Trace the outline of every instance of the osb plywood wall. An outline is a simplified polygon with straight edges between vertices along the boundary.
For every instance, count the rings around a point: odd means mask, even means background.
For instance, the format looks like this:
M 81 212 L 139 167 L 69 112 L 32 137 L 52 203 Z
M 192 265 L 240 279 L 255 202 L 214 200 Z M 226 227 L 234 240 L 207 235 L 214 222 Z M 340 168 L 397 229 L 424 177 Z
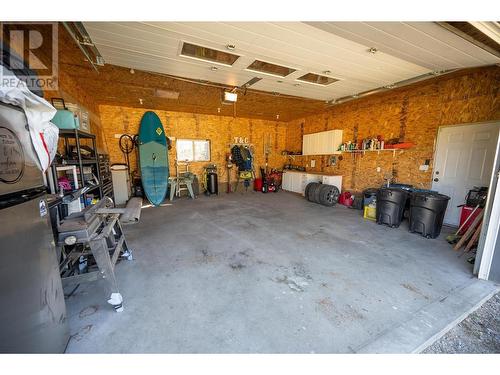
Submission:
M 85 93 L 84 84 L 75 82 L 71 77 L 64 77 L 64 73 L 61 73 L 62 78 L 59 82 L 59 91 L 48 91 L 44 92 L 44 97 L 50 102 L 52 98 L 63 98 L 67 104 L 68 103 L 77 104 L 79 107 L 88 112 L 90 125 L 90 132 L 96 135 L 96 141 L 99 152 L 103 153 L 107 152 L 104 142 L 104 135 L 102 130 L 99 111 L 97 103 L 92 98 Z M 82 143 L 86 143 L 83 140 Z
M 76 79 L 71 75 L 73 72 L 75 59 L 83 60 L 82 55 L 78 48 L 63 26 L 59 25 L 58 38 L 58 52 L 59 57 L 58 72 L 58 91 L 44 91 L 44 97 L 49 101 L 53 98 L 63 98 L 66 103 L 71 103 L 76 104 L 89 113 L 89 117 L 91 133 L 96 134 L 96 140 L 99 151 L 105 153 L 107 151 L 103 142 L 104 138 L 101 126 L 98 102 L 89 90 L 85 79 Z
M 343 160 L 338 162 L 336 166 L 328 166 L 328 156 L 295 157 L 294 164 L 306 166 L 307 170 L 339 174 L 343 175 L 344 189 L 361 190 L 384 183 L 384 176 L 394 174 L 398 182 L 407 183 L 426 188 L 431 186 L 434 145 L 439 126 L 489 121 L 500 119 L 500 102 L 498 94 L 500 78 L 500 67 L 491 67 L 477 70 L 470 73 L 448 77 L 444 76 L 439 79 L 397 90 L 349 102 L 336 106 L 325 112 L 289 122 L 287 130 L 287 140 L 286 149 L 292 151 L 300 151 L 302 146 L 302 135 L 332 129 L 343 129 L 343 141 L 367 138 L 380 135 L 385 139 L 399 137 L 406 142 L 414 143 L 416 147 L 403 151 L 398 151 L 394 158 L 392 152 L 368 152 L 364 155 L 355 157 L 349 153 L 342 153 Z M 426 159 L 430 159 L 431 167 L 428 171 L 420 171 L 419 166 L 424 164 Z M 317 160 L 314 168 L 309 167 L 312 159 Z
M 234 142 L 234 137 L 246 138 L 254 147 L 254 164 L 258 176 L 260 176 L 259 167 L 265 165 L 264 144 L 271 144 L 271 151 L 268 162 L 269 167 L 282 167 L 285 159 L 281 154 L 286 144 L 286 124 L 273 121 L 229 117 L 165 111 L 161 110 L 153 110 L 159 117 L 165 129 L 166 135 L 178 139 L 208 139 L 211 143 L 211 162 L 190 162 L 190 170 L 200 177 L 204 166 L 210 163 L 216 164 L 219 168 L 219 182 L 227 182 L 226 157 L 230 150 L 229 144 Z M 119 140 L 116 135 L 138 133 L 140 121 L 147 109 L 102 105 L 99 109 L 104 138 L 112 163 L 125 163 L 125 158 L 119 147 Z M 175 162 L 176 154 L 175 141 L 173 141 L 172 148 L 169 152 L 170 175 L 175 176 Z M 130 153 L 131 170 L 137 169 L 137 161 L 136 152 Z M 236 181 L 236 167 L 233 167 L 231 181 Z
M 102 152 L 106 152 L 103 146 L 102 140 L 104 139 L 100 124 L 100 118 L 98 108 L 98 101 L 95 96 L 89 90 L 88 80 L 75 78 L 73 76 L 76 64 L 84 64 L 89 65 L 89 63 L 84 61 L 84 57 L 73 40 L 62 25 L 58 23 L 57 28 L 57 38 L 58 46 L 57 50 L 58 66 L 56 77 L 58 84 L 57 90 L 44 90 L 44 98 L 50 102 L 51 98 L 62 98 L 68 103 L 77 104 L 88 112 L 91 125 L 91 132 L 97 135 L 97 142 Z M 50 40 L 56 35 L 48 34 L 50 29 L 46 27 L 42 27 L 38 24 L 29 23 L 27 24 L 17 23 L 16 27 L 21 30 L 29 31 L 36 30 L 40 32 L 45 40 Z M 53 61 L 52 50 L 41 48 L 38 48 L 35 56 L 47 66 L 51 66 Z M 33 52 L 26 50 L 23 56 L 27 56 Z M 1 40 L 2 43 L 9 44 L 9 39 Z M 43 76 L 45 72 L 40 70 L 38 73 Z M 98 73 L 92 70 L 94 75 L 98 77 Z M 28 49 L 28 43 L 23 46 Z

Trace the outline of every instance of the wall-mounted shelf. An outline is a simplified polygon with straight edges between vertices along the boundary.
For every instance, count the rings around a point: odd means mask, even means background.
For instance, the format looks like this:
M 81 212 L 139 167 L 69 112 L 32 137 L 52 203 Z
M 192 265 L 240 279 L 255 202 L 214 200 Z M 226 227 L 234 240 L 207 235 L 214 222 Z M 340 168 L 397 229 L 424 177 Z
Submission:
M 394 157 L 396 151 L 402 151 L 405 149 L 377 149 L 375 150 L 345 150 L 340 152 L 347 153 L 361 153 L 365 154 L 367 152 L 377 152 L 378 154 L 381 152 L 392 152 Z
M 253 147 L 254 147 L 253 143 L 230 143 L 229 146 L 231 148 L 235 146 Z

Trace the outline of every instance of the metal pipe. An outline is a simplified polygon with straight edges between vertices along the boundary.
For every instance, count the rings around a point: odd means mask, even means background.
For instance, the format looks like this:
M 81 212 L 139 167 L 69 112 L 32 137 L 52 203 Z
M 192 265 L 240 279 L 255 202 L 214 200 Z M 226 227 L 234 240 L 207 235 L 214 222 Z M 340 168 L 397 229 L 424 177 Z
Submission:
M 70 27 L 67 22 L 62 22 L 64 26 L 72 38 L 76 43 L 81 51 L 90 63 L 95 70 L 99 73 L 99 72 L 91 57 L 88 55 L 87 51 L 83 48 L 81 43 L 80 41 L 73 32 L 73 31 Z
M 472 36 L 459 29 L 455 27 L 451 24 L 447 22 L 435 22 L 440 26 L 460 37 L 482 49 L 497 57 L 500 57 L 500 53 L 489 46 L 476 39 Z M 497 40 L 491 38 L 491 36 L 487 34 L 482 30 L 476 26 L 477 22 L 469 22 L 472 26 L 476 28 L 480 32 L 484 34 L 484 35 L 498 43 Z M 495 24 L 495 21 L 490 23 Z M 490 22 L 486 23 L 487 24 Z
M 458 71 L 460 69 L 451 69 L 449 70 L 436 72 L 432 72 L 421 75 L 405 80 L 397 82 L 391 85 L 380 87 L 370 90 L 362 92 L 358 94 L 354 95 L 345 96 L 335 100 L 330 101 L 329 105 L 335 105 L 344 103 L 353 100 L 362 98 L 371 95 L 378 93 L 385 92 L 390 90 L 407 86 L 411 84 L 415 83 L 435 77 L 447 74 Z
M 321 100 L 301 97 L 284 94 L 279 93 L 277 96 L 274 92 L 267 92 L 255 90 L 243 87 L 234 86 L 222 84 L 213 83 L 206 81 L 202 81 L 194 79 L 184 78 L 167 74 L 150 71 L 144 71 L 144 72 L 172 79 L 186 82 L 205 86 L 217 88 L 233 90 L 237 90 L 243 92 L 247 91 L 256 94 L 272 96 L 276 97 L 276 96 L 287 98 L 304 100 L 308 101 L 321 102 Z
M 95 45 L 87 31 L 84 26 L 82 22 L 73 22 L 74 27 L 75 27 L 82 38 L 83 40 L 80 41 L 80 44 L 85 46 L 91 49 L 95 57 L 95 63 L 98 65 L 103 66 L 104 64 L 104 59 Z

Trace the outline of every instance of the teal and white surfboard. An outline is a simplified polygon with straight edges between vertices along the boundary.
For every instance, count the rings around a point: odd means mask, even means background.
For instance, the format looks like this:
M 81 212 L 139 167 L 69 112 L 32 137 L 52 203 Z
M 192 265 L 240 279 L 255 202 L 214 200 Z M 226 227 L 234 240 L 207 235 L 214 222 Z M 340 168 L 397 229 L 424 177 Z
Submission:
M 165 198 L 167 192 L 168 184 L 169 171 L 167 142 L 165 132 L 161 122 L 158 116 L 154 112 L 148 111 L 143 116 L 141 120 L 139 132 L 139 162 L 142 182 L 145 194 L 149 201 L 155 206 L 159 206 Z

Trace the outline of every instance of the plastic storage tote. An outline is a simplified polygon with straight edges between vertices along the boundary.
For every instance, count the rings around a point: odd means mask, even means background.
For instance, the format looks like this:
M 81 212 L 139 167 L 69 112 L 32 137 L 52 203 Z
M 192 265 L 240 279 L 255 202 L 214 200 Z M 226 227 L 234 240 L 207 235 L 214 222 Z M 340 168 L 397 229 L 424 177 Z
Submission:
M 417 232 L 427 238 L 434 238 L 438 237 L 441 231 L 442 225 L 448 202 L 451 198 L 443 194 L 424 192 L 416 192 L 411 194 L 410 213 L 410 224 L 409 228 L 410 232 Z
M 363 217 L 366 219 L 375 221 L 376 219 L 376 207 L 371 205 L 368 205 L 364 207 L 364 213 Z
M 79 129 L 79 121 L 78 117 L 74 115 L 71 111 L 67 110 L 57 110 L 56 114 L 55 115 L 51 121 L 54 124 L 60 129 Z
M 376 211 L 376 220 L 378 224 L 385 224 L 394 228 L 399 226 L 402 219 L 408 192 L 398 188 L 382 188 L 377 192 Z

